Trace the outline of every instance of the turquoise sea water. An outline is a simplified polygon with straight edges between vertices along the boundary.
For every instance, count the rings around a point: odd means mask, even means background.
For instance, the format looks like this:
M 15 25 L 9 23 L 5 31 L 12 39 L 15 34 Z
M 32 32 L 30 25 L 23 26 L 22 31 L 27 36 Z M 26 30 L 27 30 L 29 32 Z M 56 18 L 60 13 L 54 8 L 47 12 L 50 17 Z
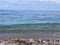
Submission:
M 44 30 L 51 31 L 49 30 L 55 31 L 59 31 L 60 29 L 60 24 L 58 23 L 41 23 L 39 24 L 20 24 L 8 25 L 0 25 L 0 30 Z
M 29 30 L 27 29 L 32 30 L 60 30 L 60 11 L 44 11 L 30 10 L 0 10 L 0 30 L 7 30 L 20 29 L 25 30 L 23 29 Z

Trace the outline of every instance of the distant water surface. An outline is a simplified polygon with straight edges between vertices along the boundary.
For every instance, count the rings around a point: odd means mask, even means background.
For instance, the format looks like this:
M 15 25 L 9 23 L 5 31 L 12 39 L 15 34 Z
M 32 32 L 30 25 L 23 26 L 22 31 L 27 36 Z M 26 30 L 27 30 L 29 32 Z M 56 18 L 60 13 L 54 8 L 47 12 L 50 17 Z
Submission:
M 0 10 L 0 24 L 9 24 L 7 25 L 12 24 L 23 24 L 32 23 L 30 24 L 39 23 L 60 23 L 60 11 L 38 11 L 26 10 L 22 10 L 16 11 L 18 10 L 14 11 L 16 10 Z

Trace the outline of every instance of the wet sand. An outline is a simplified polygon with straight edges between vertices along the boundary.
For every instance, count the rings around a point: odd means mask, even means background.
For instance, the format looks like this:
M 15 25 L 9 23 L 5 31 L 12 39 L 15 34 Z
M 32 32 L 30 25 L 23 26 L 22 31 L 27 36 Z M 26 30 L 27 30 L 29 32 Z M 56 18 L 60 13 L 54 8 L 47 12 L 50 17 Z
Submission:
M 18 38 L 23 38 L 28 39 L 32 38 L 36 40 L 40 38 L 43 39 L 51 39 L 55 40 L 56 39 L 60 39 L 60 32 L 58 31 L 53 31 L 55 32 L 51 31 L 47 31 L 37 30 L 0 30 L 0 39 L 5 39 Z

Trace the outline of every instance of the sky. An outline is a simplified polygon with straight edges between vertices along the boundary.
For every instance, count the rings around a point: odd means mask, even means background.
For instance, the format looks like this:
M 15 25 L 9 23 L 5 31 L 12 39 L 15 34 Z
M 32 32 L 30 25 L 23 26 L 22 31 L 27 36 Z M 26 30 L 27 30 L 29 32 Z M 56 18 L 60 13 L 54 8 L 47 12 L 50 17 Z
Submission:
M 10 10 L 60 10 L 60 0 L 0 0 L 0 9 L 4 9 L 7 10 L 5 9 Z

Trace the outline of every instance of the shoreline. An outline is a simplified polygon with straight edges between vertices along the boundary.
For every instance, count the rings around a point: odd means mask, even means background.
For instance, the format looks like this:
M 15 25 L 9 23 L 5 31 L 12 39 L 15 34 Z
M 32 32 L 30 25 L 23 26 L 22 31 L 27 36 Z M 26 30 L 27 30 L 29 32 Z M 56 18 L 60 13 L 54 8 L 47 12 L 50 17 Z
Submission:
M 52 33 L 56 32 L 60 32 L 60 30 L 0 30 L 0 33 L 16 33 L 27 32 L 54 32 Z
M 38 39 L 38 38 L 41 38 L 41 39 L 60 39 L 60 32 L 50 32 L 50 31 L 46 32 L 45 31 L 40 31 L 40 32 L 36 30 L 35 31 L 31 31 L 31 30 L 29 31 L 24 30 L 22 31 L 20 30 L 20 32 L 18 31 L 17 30 L 15 31 L 13 30 L 13 31 L 10 30 L 10 31 L 5 31 L 0 33 L 0 39 L 2 39 L 3 38 L 4 39 L 5 38 L 9 39 L 9 38 L 33 38 L 33 39 Z M 10 31 L 11 31 L 11 32 Z M 17 32 L 16 31 L 17 31 Z M 36 31 L 37 31 L 37 32 Z
M 37 38 L 46 39 L 60 39 L 60 30 L 56 31 L 58 30 L 54 31 L 50 30 L 49 31 L 45 30 L 0 30 L 0 39 L 4 38 L 2 39 L 7 38 L 7 39 L 12 38 L 28 38 L 39 39 Z

